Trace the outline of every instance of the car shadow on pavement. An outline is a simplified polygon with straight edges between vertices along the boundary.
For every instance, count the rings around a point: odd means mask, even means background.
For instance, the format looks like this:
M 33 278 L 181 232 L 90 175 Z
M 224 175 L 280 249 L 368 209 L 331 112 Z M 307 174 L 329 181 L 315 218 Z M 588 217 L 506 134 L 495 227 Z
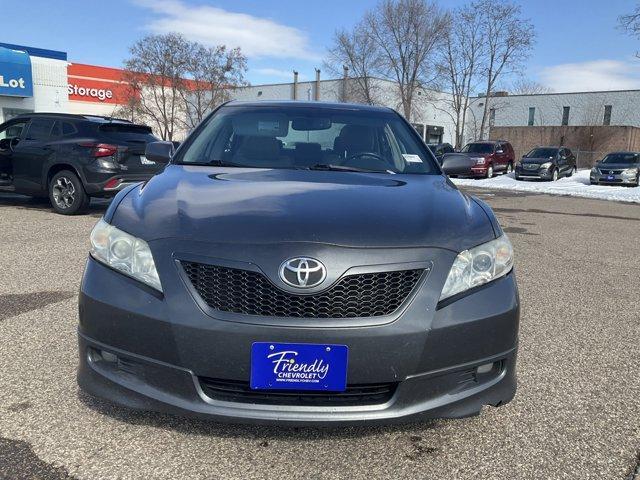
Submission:
M 91 396 L 78 389 L 78 398 L 85 406 L 98 413 L 132 425 L 145 426 L 175 431 L 188 434 L 208 435 L 227 438 L 240 438 L 260 440 L 268 447 L 269 440 L 275 440 L 284 439 L 288 440 L 337 439 L 365 438 L 386 433 L 401 433 L 409 435 L 418 436 L 428 430 L 434 430 L 443 425 L 443 420 L 431 420 L 419 422 L 389 425 L 321 426 L 260 425 L 238 424 L 196 419 L 161 413 L 135 410 L 119 406 Z
M 24 209 L 54 213 L 48 198 L 38 197 L 32 197 L 23 195 L 8 193 L 0 193 L 0 207 L 6 206 L 20 209 Z M 84 215 L 100 218 L 110 203 L 111 199 L 105 199 L 93 198 L 87 211 Z

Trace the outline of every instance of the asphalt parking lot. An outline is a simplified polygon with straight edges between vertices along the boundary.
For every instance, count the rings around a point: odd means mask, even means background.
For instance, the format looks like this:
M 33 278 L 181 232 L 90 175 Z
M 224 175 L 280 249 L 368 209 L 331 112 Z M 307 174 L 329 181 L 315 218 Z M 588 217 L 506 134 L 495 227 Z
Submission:
M 513 192 L 480 190 L 475 192 L 492 205 L 515 247 L 522 306 L 519 364 L 519 390 L 513 402 L 498 409 L 485 409 L 479 417 L 391 427 L 323 429 L 234 426 L 128 411 L 91 399 L 79 392 L 75 382 L 77 293 L 87 251 L 89 231 L 104 210 L 106 203 L 93 205 L 90 215 L 69 218 L 55 215 L 46 205 L 20 196 L 0 196 L 0 479 L 167 479 L 190 478 L 224 479 L 267 478 L 361 479 L 382 478 L 484 479 L 626 479 L 636 467 L 640 450 L 640 262 L 637 243 L 640 232 L 640 206 L 631 204 Z

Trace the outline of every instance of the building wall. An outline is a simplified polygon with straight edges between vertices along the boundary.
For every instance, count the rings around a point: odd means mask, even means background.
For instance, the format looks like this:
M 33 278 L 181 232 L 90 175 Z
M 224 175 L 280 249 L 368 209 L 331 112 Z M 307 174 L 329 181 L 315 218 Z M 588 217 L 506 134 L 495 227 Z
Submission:
M 529 107 L 535 108 L 533 126 L 562 126 L 563 107 L 569 107 L 568 126 L 592 126 L 603 125 L 605 106 L 611 105 L 611 125 L 640 127 L 640 94 L 640 90 L 628 90 L 624 91 L 590 92 L 526 95 L 510 95 L 502 97 L 490 97 L 488 106 L 495 109 L 495 119 L 492 124 L 496 127 L 509 126 L 528 126 Z M 473 99 L 469 117 L 469 123 L 467 127 L 470 137 L 478 137 L 485 97 L 478 97 Z
M 31 55 L 33 87 L 33 96 L 24 98 L 4 96 L 0 96 L 0 121 L 6 121 L 12 109 L 40 112 L 68 112 L 67 81 L 67 61 L 63 60 L 39 57 Z
M 502 139 L 508 140 L 514 147 L 516 158 L 521 157 L 536 146 L 564 146 L 570 148 L 576 155 L 579 168 L 586 168 L 590 167 L 607 153 L 615 151 L 640 151 L 640 128 L 627 126 L 541 126 L 507 127 L 501 126 L 491 128 L 490 138 L 495 140 Z

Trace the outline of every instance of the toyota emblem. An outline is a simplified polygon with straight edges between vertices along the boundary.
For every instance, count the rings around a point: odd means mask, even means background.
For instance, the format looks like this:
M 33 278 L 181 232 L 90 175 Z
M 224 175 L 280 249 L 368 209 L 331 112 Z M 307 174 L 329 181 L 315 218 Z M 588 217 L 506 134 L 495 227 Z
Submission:
M 320 262 L 312 258 L 304 257 L 298 257 L 289 259 L 282 263 L 279 270 L 279 274 L 282 281 L 288 285 L 298 288 L 311 288 L 321 284 L 326 279 L 326 267 Z

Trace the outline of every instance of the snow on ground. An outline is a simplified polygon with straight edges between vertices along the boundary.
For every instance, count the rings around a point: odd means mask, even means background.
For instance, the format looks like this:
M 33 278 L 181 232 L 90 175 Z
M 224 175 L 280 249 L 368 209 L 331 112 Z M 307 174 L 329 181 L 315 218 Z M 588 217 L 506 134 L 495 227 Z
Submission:
M 640 203 L 640 187 L 590 185 L 589 180 L 590 170 L 579 170 L 578 173 L 568 178 L 564 177 L 555 182 L 535 180 L 516 181 L 513 173 L 506 175 L 502 175 L 489 179 L 469 179 L 453 178 L 451 179 L 457 186 L 464 186 L 534 192 L 559 195 L 582 197 L 607 200 Z

